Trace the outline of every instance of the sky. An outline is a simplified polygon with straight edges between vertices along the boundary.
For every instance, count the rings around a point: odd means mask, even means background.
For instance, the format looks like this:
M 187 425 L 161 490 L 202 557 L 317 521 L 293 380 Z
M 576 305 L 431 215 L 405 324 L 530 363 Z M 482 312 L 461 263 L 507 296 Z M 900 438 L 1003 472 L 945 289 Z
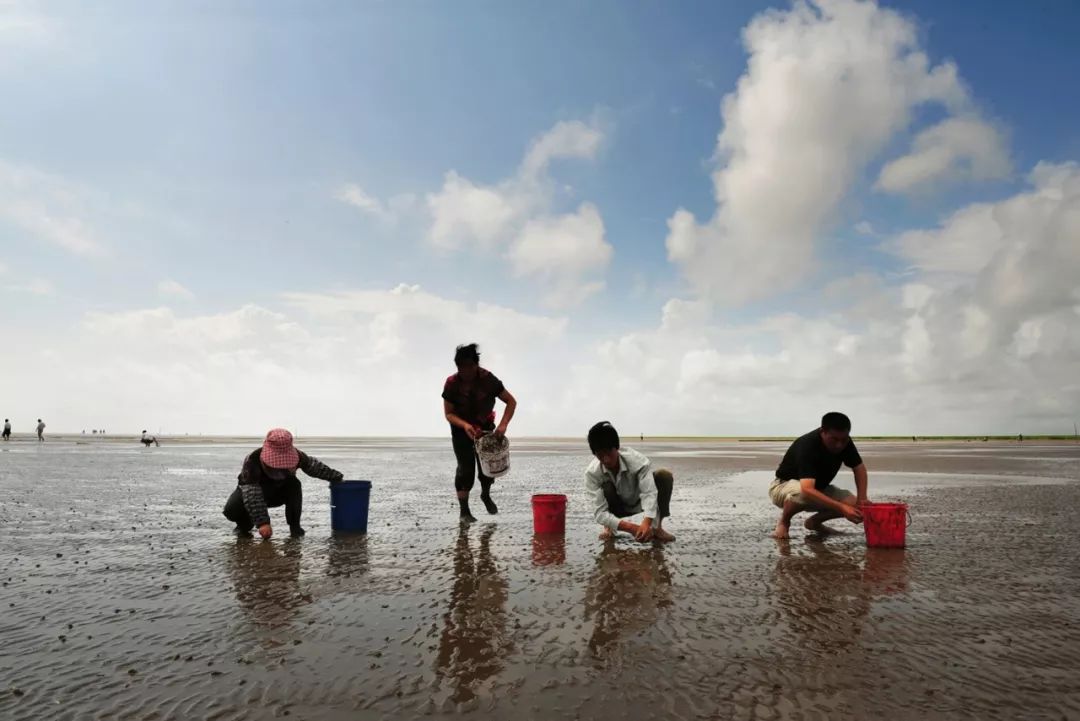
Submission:
M 42 417 L 54 432 L 254 434 L 282 425 L 302 435 L 441 435 L 447 430 L 439 396 L 458 343 L 479 342 L 483 362 L 520 401 L 510 434 L 580 436 L 597 420 L 609 420 L 627 435 L 790 435 L 812 429 L 825 411 L 845 411 L 856 435 L 1071 433 L 1080 411 L 1080 97 L 1073 89 L 1080 72 L 1080 5 L 1062 0 L 1021 3 L 824 0 L 797 2 L 323 2 L 0 2 L 0 414 L 25 433 Z

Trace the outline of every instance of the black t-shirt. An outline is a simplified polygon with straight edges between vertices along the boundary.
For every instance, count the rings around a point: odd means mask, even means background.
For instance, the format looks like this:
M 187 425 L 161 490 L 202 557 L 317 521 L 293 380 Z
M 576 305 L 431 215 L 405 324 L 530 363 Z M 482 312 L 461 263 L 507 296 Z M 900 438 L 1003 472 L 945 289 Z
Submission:
M 845 449 L 839 454 L 833 454 L 828 451 L 820 437 L 820 429 L 816 429 L 795 440 L 785 454 L 776 473 L 776 477 L 783 481 L 815 478 L 815 488 L 819 490 L 829 485 L 835 477 L 842 463 L 852 469 L 863 463 L 853 441 L 849 441 Z
M 485 369 L 479 368 L 477 376 L 467 389 L 457 373 L 447 378 L 441 397 L 450 403 L 456 415 L 466 421 L 485 429 L 494 427 L 495 415 L 494 408 L 496 399 L 504 391 L 504 385 L 495 375 Z

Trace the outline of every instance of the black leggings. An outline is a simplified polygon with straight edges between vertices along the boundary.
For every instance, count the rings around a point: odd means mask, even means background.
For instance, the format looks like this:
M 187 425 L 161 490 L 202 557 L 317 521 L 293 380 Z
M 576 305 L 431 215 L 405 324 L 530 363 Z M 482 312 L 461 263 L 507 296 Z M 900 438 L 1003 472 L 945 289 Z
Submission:
M 486 493 L 494 481 L 494 479 L 483 474 L 479 467 L 479 461 L 473 440 L 463 431 L 454 427 L 451 434 L 453 448 L 457 461 L 457 466 L 455 476 L 455 489 L 459 492 L 469 492 L 473 488 L 476 476 L 479 475 L 482 491 Z
M 262 486 L 263 493 L 267 508 L 285 506 L 286 521 L 290 527 L 299 526 L 302 509 L 302 493 L 300 480 L 293 478 L 278 487 L 268 486 Z M 244 504 L 241 490 L 238 485 L 227 500 L 223 513 L 225 517 L 232 521 L 245 530 L 250 530 L 253 526 L 253 522 Z

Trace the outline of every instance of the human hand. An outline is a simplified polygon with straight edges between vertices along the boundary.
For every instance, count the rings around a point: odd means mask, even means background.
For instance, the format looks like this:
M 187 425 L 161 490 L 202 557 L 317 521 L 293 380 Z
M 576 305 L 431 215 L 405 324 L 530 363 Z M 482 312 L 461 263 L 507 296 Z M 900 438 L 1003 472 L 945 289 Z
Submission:
M 645 542 L 651 540 L 653 535 L 652 524 L 652 519 L 645 517 L 640 525 L 638 525 L 638 529 L 634 536 L 639 542 Z
M 334 484 L 342 482 L 344 478 L 343 474 L 339 472 L 333 477 L 328 481 L 332 484 Z
M 842 512 L 845 518 L 855 524 L 861 523 L 863 519 L 862 512 L 857 506 L 849 506 L 845 504 Z
M 864 496 L 857 499 L 857 506 L 860 507 L 871 503 L 870 499 Z
M 496 428 L 495 433 L 497 436 L 502 437 L 506 435 L 507 426 L 505 422 L 503 422 Z
M 268 523 L 261 525 L 258 529 L 260 536 L 264 539 L 269 539 L 272 535 L 272 531 L 271 524 Z
M 471 424 L 469 424 L 466 429 L 468 435 L 473 441 L 477 440 L 484 435 L 483 430 L 476 426 Z

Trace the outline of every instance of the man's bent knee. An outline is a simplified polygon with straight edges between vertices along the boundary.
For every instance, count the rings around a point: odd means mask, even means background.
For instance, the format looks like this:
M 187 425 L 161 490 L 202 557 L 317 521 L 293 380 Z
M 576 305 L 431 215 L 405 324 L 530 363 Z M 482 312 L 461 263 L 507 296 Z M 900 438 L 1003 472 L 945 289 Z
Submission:
M 659 469 L 653 472 L 654 480 L 658 488 L 662 485 L 670 487 L 673 486 L 673 474 L 668 469 Z

